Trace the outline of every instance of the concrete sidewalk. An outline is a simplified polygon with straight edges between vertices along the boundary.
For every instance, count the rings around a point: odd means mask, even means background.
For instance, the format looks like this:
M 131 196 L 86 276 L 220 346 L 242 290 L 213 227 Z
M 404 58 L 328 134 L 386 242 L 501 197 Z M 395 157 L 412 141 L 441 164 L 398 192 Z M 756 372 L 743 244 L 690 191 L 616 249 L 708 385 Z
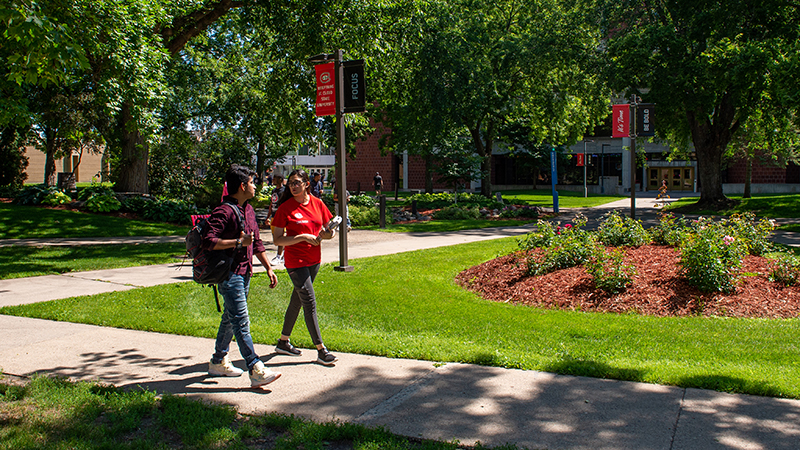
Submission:
M 213 340 L 0 315 L 0 368 L 4 373 L 23 376 L 46 372 L 81 380 L 100 380 L 128 388 L 142 387 L 164 393 L 174 393 L 233 405 L 242 413 L 280 412 L 325 421 L 332 419 L 384 426 L 398 434 L 432 439 L 457 440 L 468 446 L 478 441 L 490 447 L 510 443 L 534 449 L 800 449 L 800 401 L 723 393 L 711 391 L 459 364 L 388 358 L 335 352 L 340 359 L 333 368 L 315 364 L 315 351 L 305 350 L 300 358 L 275 355 L 272 346 L 256 345 L 266 364 L 284 375 L 267 389 L 250 389 L 247 377 L 219 378 L 206 376 L 207 363 L 214 346 Z M 0 305 L 10 305 L 190 280 L 190 265 L 176 271 L 177 264 L 172 264 L 0 281 Z M 451 233 L 402 234 L 353 231 L 349 253 L 351 259 L 525 234 L 530 228 L 514 227 Z M 322 252 L 326 262 L 338 261 L 337 242 L 326 242 Z M 236 348 L 230 353 L 236 365 L 245 368 Z

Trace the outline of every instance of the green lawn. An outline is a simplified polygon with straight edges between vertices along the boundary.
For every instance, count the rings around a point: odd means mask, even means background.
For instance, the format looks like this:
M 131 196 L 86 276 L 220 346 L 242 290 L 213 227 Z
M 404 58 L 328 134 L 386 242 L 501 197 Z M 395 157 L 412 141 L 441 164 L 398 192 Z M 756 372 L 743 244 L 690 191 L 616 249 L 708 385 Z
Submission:
M 387 224 L 384 230 L 377 225 L 357 227 L 359 229 L 384 231 L 389 232 L 404 232 L 408 233 L 419 232 L 446 232 L 475 229 L 498 227 L 507 227 L 524 225 L 531 222 L 530 220 L 515 220 L 511 219 L 503 220 L 434 220 L 423 222 L 405 223 L 401 222 L 392 224 Z
M 671 318 L 548 310 L 486 301 L 455 285 L 452 279 L 459 271 L 516 249 L 516 239 L 503 239 L 352 261 L 353 273 L 335 272 L 332 265 L 323 266 L 315 284 L 319 302 L 320 321 L 325 342 L 331 350 L 436 361 L 453 361 L 700 388 L 760 395 L 800 398 L 800 321 L 693 317 Z M 215 336 L 219 318 L 210 290 L 193 283 L 181 283 L 0 309 L 0 313 L 211 338 Z M 271 344 L 279 334 L 291 284 L 285 272 L 279 272 L 279 287 L 270 291 L 265 275 L 254 276 L 250 304 L 253 338 L 258 343 Z M 304 325 L 298 322 L 292 340 L 303 348 L 312 346 Z
M 129 219 L 64 210 L 56 210 L 38 207 L 0 203 L 0 239 L 57 238 L 144 236 L 157 236 L 184 235 L 190 230 L 188 226 Z
M 420 443 L 413 439 L 394 435 L 380 427 L 369 427 L 337 421 L 319 424 L 284 414 L 272 414 L 245 416 L 238 413 L 233 407 L 208 403 L 173 395 L 157 396 L 153 391 L 125 390 L 102 384 L 86 382 L 71 383 L 67 380 L 36 376 L 26 386 L 8 382 L 0 375 L 0 415 L 3 419 L 0 429 L 0 450 L 55 449 L 261 449 L 326 449 L 457 450 L 457 443 L 430 441 Z M 502 448 L 509 450 L 517 447 L 509 445 Z M 478 444 L 476 450 L 486 449 Z
M 571 208 L 593 207 L 630 197 L 620 196 L 602 195 L 589 193 L 587 198 L 583 196 L 583 192 L 570 191 L 560 190 L 558 193 L 560 207 Z M 552 207 L 553 203 L 552 191 L 549 189 L 538 189 L 536 190 L 514 190 L 500 191 L 504 201 L 519 201 L 527 204 L 531 206 Z
M 740 213 L 749 211 L 755 213 L 757 217 L 774 218 L 800 218 L 800 194 L 758 194 L 749 199 L 744 199 L 740 196 L 728 196 L 728 198 L 735 200 L 739 202 L 736 206 L 730 209 L 719 211 L 702 210 L 700 209 L 691 207 L 696 204 L 700 197 L 688 197 L 677 200 L 665 209 L 670 210 L 677 210 L 684 213 L 688 213 L 704 215 L 723 215 L 728 216 L 735 213 Z
M 170 243 L 166 244 L 59 246 L 30 247 L 24 246 L 0 247 L 0 279 L 17 278 L 74 272 L 169 263 L 179 261 L 174 257 L 186 254 L 185 243 Z M 187 263 L 191 265 L 190 259 Z

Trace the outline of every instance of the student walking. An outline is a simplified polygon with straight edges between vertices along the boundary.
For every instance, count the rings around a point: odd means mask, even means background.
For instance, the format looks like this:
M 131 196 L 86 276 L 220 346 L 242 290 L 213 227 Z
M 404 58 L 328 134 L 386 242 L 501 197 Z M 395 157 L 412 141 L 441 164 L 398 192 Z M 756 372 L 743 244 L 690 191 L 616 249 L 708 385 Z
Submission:
M 333 216 L 321 200 L 311 195 L 309 178 L 306 172 L 298 169 L 290 173 L 287 187 L 272 223 L 273 243 L 285 247 L 284 264 L 294 286 L 290 301 L 286 312 L 281 336 L 276 345 L 276 353 L 297 357 L 302 353 L 289 342 L 290 336 L 301 309 L 311 338 L 318 351 L 317 362 L 326 365 L 332 364 L 338 359 L 325 348 L 321 337 L 316 308 L 316 301 L 313 282 L 320 268 L 321 256 L 320 241 L 334 237 L 335 231 L 323 228 Z
M 215 343 L 215 351 L 209 363 L 208 374 L 216 376 L 240 376 L 244 372 L 232 364 L 228 356 L 231 339 L 235 336 L 241 355 L 244 359 L 248 370 L 252 388 L 272 383 L 282 375 L 278 372 L 274 372 L 265 366 L 255 351 L 251 335 L 247 300 L 252 272 L 252 256 L 256 256 L 267 270 L 271 289 L 277 285 L 277 278 L 266 256 L 265 247 L 260 237 L 254 210 L 246 201 L 255 196 L 254 171 L 244 166 L 232 165 L 225 176 L 229 194 L 223 198 L 224 202 L 214 210 L 208 220 L 208 230 L 203 239 L 203 248 L 217 250 L 227 250 L 233 257 L 229 278 L 225 281 L 219 284 L 219 291 L 224 300 L 224 308 Z

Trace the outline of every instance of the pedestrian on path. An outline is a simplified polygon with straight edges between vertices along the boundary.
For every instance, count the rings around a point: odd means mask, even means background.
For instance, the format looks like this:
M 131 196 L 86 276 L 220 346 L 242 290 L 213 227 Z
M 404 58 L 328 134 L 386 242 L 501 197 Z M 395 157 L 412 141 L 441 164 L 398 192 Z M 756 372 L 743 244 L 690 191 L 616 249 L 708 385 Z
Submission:
M 378 171 L 376 174 L 373 179 L 374 183 L 374 188 L 376 192 L 376 196 L 380 198 L 383 187 L 383 181 L 381 176 Z
M 287 188 L 272 223 L 273 244 L 285 246 L 284 264 L 293 283 L 294 287 L 285 317 L 281 336 L 276 345 L 276 353 L 297 357 L 302 353 L 289 342 L 290 336 L 301 308 L 304 312 L 304 318 L 313 343 L 319 352 L 317 362 L 326 365 L 332 364 L 338 359 L 325 348 L 321 337 L 316 308 L 316 301 L 313 282 L 320 268 L 321 256 L 320 243 L 322 239 L 331 239 L 336 232 L 323 228 L 333 217 L 324 202 L 310 194 L 310 184 L 308 174 L 303 170 L 298 169 L 290 173 Z
M 274 187 L 271 196 L 270 208 L 268 214 L 268 219 L 271 225 L 271 220 L 274 216 L 279 206 L 279 202 L 282 195 L 286 188 L 283 177 L 281 175 L 275 174 L 273 178 L 273 183 Z M 278 246 L 276 256 L 271 261 L 272 264 L 283 264 L 283 258 L 284 246 Z
M 247 300 L 252 272 L 252 256 L 256 256 L 267 270 L 271 289 L 277 285 L 277 278 L 266 256 L 265 247 L 260 237 L 254 210 L 246 201 L 255 196 L 254 171 L 244 166 L 232 165 L 226 175 L 226 181 L 230 194 L 224 198 L 225 203 L 215 208 L 208 220 L 208 231 L 204 237 L 203 248 L 218 250 L 228 250 L 234 258 L 232 262 L 229 279 L 219 284 L 219 290 L 224 300 L 224 308 L 215 343 L 215 351 L 209 363 L 208 374 L 218 376 L 240 376 L 244 372 L 232 364 L 228 356 L 231 339 L 235 336 L 241 355 L 244 359 L 248 369 L 252 388 L 268 384 L 280 377 L 280 373 L 272 371 L 264 365 L 255 351 L 251 335 Z

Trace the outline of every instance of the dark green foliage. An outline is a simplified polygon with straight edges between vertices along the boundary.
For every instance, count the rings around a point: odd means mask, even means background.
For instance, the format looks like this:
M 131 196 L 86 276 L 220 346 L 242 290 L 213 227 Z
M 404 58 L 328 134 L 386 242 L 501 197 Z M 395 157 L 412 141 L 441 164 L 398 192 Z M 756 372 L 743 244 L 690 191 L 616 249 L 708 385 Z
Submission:
M 607 246 L 630 246 L 637 247 L 649 243 L 651 237 L 643 227 L 640 221 L 631 218 L 627 216 L 622 216 L 618 211 L 614 210 L 604 215 L 597 229 L 598 240 Z
M 53 192 L 58 192 L 57 188 L 53 186 L 49 187 L 43 184 L 39 184 L 37 185 L 29 185 L 20 190 L 14 201 L 16 204 L 23 205 L 37 205 L 41 203 L 47 195 Z
M 480 210 L 476 207 L 465 206 L 459 205 L 445 207 L 433 213 L 433 218 L 439 220 L 454 220 L 477 219 L 481 217 Z
M 195 215 L 200 213 L 194 205 L 184 201 L 168 199 L 158 199 L 145 204 L 142 211 L 142 215 L 146 219 L 162 222 L 176 223 L 181 224 L 187 224 L 191 223 L 190 215 Z

